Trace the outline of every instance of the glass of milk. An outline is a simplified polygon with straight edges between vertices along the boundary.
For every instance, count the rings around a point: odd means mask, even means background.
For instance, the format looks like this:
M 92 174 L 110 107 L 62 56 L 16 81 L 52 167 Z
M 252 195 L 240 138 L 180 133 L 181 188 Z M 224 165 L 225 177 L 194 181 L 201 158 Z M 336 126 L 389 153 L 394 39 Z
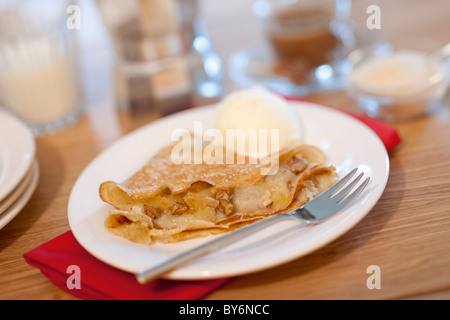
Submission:
M 0 6 L 0 107 L 10 111 L 24 121 L 37 134 L 42 134 L 54 132 L 76 122 L 82 110 L 82 95 L 80 89 L 77 63 L 73 31 L 68 28 L 67 21 L 68 16 L 66 12 L 70 3 L 62 0 L 33 0 L 17 1 L 5 0 Z

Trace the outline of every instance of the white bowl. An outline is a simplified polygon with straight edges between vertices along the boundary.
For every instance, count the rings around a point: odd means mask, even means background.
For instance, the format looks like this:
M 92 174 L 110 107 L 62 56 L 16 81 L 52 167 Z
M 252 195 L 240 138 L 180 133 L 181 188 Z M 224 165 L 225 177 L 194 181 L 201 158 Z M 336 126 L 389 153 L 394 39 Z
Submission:
M 405 120 L 425 114 L 441 103 L 449 85 L 449 72 L 446 66 L 447 59 L 430 54 L 438 47 L 425 46 L 419 41 L 414 41 L 407 47 L 386 43 L 378 43 L 365 47 L 357 49 L 349 55 L 348 60 L 352 70 L 348 73 L 346 80 L 348 93 L 357 101 L 360 106 L 369 116 L 383 119 L 388 121 Z M 381 61 L 385 62 L 388 57 L 392 59 L 394 53 L 398 56 L 404 53 L 406 58 L 406 49 L 411 57 L 420 57 L 420 62 L 434 67 L 427 73 L 427 76 L 408 79 L 404 79 L 406 84 L 395 84 L 390 80 L 397 76 L 393 68 L 391 78 L 388 73 L 385 82 L 378 81 L 376 85 L 368 85 L 368 82 L 361 81 L 361 71 L 367 68 L 368 64 L 372 62 L 372 66 Z M 376 66 L 371 71 L 376 72 Z M 414 67 L 421 68 L 420 64 Z

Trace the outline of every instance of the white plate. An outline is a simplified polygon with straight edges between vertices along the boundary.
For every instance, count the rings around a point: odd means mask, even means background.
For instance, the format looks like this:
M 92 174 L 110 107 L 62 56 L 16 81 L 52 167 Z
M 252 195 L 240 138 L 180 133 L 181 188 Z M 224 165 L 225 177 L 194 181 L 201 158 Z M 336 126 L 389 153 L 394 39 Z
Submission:
M 34 172 L 34 167 L 32 166 L 25 176 L 16 187 L 13 191 L 12 191 L 1 201 L 0 202 L 0 214 L 10 207 L 10 205 L 14 203 L 22 194 L 29 185 L 32 178 L 33 178 Z
M 39 178 L 39 167 L 37 161 L 35 160 L 32 165 L 31 172 L 31 179 L 26 183 L 26 187 L 18 198 L 4 211 L 0 215 L 0 229 L 7 225 L 13 218 L 17 216 L 28 202 L 33 194 L 36 188 Z
M 224 249 L 209 255 L 167 274 L 167 278 L 178 279 L 204 279 L 238 275 L 269 268 L 302 256 L 330 242 L 346 232 L 361 220 L 372 208 L 383 193 L 389 174 L 389 159 L 384 146 L 380 140 L 367 126 L 347 115 L 329 108 L 309 103 L 296 103 L 292 104 L 297 108 L 303 122 L 305 142 L 322 148 L 341 176 L 357 167 L 371 177 L 371 181 L 356 203 L 319 225 L 308 226 L 298 221 L 284 221 Z M 103 203 L 98 196 L 98 188 L 103 181 L 112 180 L 120 182 L 132 175 L 158 150 L 169 143 L 172 131 L 178 128 L 194 129 L 194 121 L 203 120 L 203 130 L 213 126 L 215 109 L 210 106 L 181 112 L 147 125 L 125 136 L 104 151 L 86 167 L 73 187 L 68 206 L 68 215 L 70 226 L 75 237 L 84 248 L 97 258 L 117 268 L 131 272 L 136 272 L 152 266 L 188 249 L 211 240 L 216 236 L 189 240 L 174 244 L 155 244 L 148 246 L 133 243 L 106 230 L 103 222 L 111 207 Z
M 26 125 L 15 117 L 5 112 L 0 112 L 0 202 L 16 187 L 30 169 L 35 156 L 35 143 L 33 135 Z

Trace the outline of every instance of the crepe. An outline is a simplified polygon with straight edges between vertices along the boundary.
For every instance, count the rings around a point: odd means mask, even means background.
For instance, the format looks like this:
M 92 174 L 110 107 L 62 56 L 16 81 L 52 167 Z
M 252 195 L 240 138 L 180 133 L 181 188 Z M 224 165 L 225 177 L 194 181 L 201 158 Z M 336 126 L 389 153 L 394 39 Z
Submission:
M 128 179 L 120 183 L 109 181 L 102 183 L 99 190 L 101 199 L 114 207 L 105 220 L 105 225 L 111 232 L 137 243 L 148 244 L 155 242 L 169 243 L 218 233 L 227 232 L 270 215 L 287 212 L 309 201 L 336 182 L 337 176 L 334 167 L 326 164 L 326 158 L 323 152 L 316 147 L 304 144 L 278 154 L 278 169 L 275 174 L 267 175 L 262 174 L 262 169 L 269 164 L 258 163 L 230 164 L 175 164 L 171 157 L 172 146 L 170 145 L 156 153 L 144 166 Z

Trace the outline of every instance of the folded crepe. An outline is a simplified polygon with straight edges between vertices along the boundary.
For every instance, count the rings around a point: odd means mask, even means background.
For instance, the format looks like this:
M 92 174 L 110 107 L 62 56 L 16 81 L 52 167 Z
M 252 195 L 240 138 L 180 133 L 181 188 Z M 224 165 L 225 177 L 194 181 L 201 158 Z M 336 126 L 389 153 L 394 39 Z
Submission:
M 266 163 L 222 164 L 175 164 L 172 160 L 171 153 L 174 146 L 167 146 L 154 155 L 143 167 L 127 180 L 121 183 L 110 181 L 102 183 L 99 190 L 101 199 L 114 207 L 105 220 L 105 226 L 114 233 L 137 243 L 148 244 L 155 242 L 175 242 L 229 231 L 271 215 L 290 211 L 309 201 L 336 182 L 337 176 L 334 167 L 327 165 L 324 153 L 316 147 L 308 145 L 301 145 L 278 154 L 278 169 L 275 174 L 265 175 L 261 169 L 270 165 Z

